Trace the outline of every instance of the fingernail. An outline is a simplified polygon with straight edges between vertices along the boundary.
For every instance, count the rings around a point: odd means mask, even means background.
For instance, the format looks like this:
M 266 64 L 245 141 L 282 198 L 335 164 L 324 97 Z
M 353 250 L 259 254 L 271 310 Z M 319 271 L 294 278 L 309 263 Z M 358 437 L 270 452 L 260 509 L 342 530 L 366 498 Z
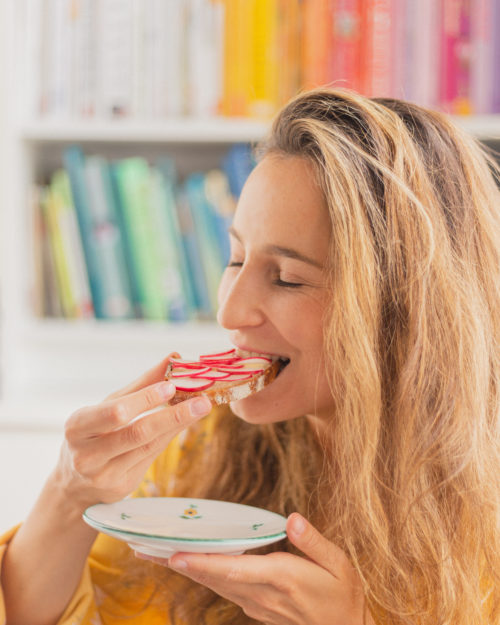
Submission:
M 304 531 L 306 526 L 304 520 L 301 516 L 297 516 L 294 520 L 293 524 L 292 525 L 292 530 L 295 535 L 300 536 Z
M 170 558 L 169 563 L 169 567 L 175 570 L 186 570 L 188 565 L 186 561 L 181 559 L 177 559 L 174 563 Z
M 174 384 L 170 382 L 165 382 L 167 383 L 162 383 L 159 388 L 159 392 L 161 396 L 165 399 L 169 399 L 175 394 L 176 390 L 176 388 Z
M 212 410 L 212 405 L 209 399 L 205 397 L 201 397 L 194 400 L 190 403 L 190 411 L 193 416 L 197 417 L 206 415 Z

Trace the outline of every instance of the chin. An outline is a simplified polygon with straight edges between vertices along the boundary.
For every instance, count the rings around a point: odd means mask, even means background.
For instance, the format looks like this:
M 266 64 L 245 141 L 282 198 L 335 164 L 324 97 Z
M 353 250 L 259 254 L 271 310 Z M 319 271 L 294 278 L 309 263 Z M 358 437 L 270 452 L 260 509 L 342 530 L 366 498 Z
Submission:
M 260 424 L 280 422 L 294 419 L 302 415 L 295 412 L 297 411 L 287 411 L 283 405 L 279 403 L 270 406 L 265 402 L 259 401 L 258 394 L 230 403 L 231 410 L 237 417 L 250 424 Z

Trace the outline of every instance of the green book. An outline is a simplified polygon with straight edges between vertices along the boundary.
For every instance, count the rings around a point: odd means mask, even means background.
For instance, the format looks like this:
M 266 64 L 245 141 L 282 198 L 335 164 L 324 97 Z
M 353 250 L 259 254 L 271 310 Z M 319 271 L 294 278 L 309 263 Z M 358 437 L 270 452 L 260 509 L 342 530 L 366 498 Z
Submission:
M 158 235 L 151 208 L 152 196 L 152 180 L 150 167 L 144 158 L 128 158 L 113 164 L 114 176 L 118 200 L 118 208 L 120 212 L 129 269 L 132 273 L 132 278 L 137 290 L 136 296 L 138 300 L 141 317 L 151 320 L 166 320 L 168 316 L 168 294 L 162 281 L 160 260 L 158 250 Z

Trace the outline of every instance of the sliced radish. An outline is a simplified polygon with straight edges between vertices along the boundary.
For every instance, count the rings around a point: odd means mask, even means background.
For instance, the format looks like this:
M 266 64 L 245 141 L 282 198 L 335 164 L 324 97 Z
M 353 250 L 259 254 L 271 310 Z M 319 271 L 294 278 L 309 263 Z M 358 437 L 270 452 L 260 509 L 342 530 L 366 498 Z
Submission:
M 196 376 L 207 373 L 211 371 L 211 367 L 204 367 L 202 368 L 194 369 L 190 369 L 174 370 L 171 375 L 172 378 L 178 378 Z
M 214 380 L 208 380 L 201 378 L 194 378 L 187 377 L 183 378 L 180 378 L 173 381 L 177 390 L 180 391 L 186 391 L 188 392 L 205 390 L 209 388 L 214 384 Z
M 220 371 L 228 373 L 237 373 L 243 371 L 242 366 L 239 364 L 238 364 L 230 366 L 226 365 L 218 366 L 216 368 L 217 371 Z
M 203 366 L 204 366 L 204 364 L 199 362 L 199 361 L 186 360 L 182 359 L 170 359 L 170 361 L 175 367 L 180 366 L 192 366 L 194 365 L 198 367 Z
M 251 358 L 245 358 L 240 360 L 239 363 L 244 369 L 264 368 L 268 366 L 273 360 L 263 357 L 253 357 Z
M 233 373 L 229 375 L 230 376 L 222 381 L 226 382 L 230 382 L 242 380 L 247 380 L 253 377 L 254 374 L 245 372 L 245 373 L 241 372 L 243 373 Z
M 223 365 L 230 365 L 235 364 L 239 362 L 239 359 L 235 358 L 223 358 L 219 359 L 206 359 L 200 360 L 200 363 L 203 364 L 214 366 Z
M 208 379 L 215 380 L 219 379 L 221 380 L 226 378 L 230 376 L 232 374 L 228 373 L 219 371 L 211 370 L 210 371 L 205 373 L 199 374 L 192 374 L 194 378 L 195 377 L 200 377 L 204 379 Z
M 211 359 L 216 359 L 220 357 L 228 357 L 234 354 L 235 354 L 236 350 L 232 349 L 227 351 L 219 353 L 209 354 L 199 356 L 200 360 Z

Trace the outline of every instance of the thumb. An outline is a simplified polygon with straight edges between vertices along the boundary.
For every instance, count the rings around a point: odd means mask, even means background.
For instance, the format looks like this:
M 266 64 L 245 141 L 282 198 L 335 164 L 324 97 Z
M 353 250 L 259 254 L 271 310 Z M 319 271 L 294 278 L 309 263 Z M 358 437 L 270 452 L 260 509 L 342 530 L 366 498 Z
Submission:
M 314 562 L 336 577 L 341 578 L 352 575 L 353 568 L 345 553 L 333 543 L 327 539 L 302 516 L 297 513 L 292 513 L 288 518 L 286 528 L 287 534 L 290 541 L 307 556 Z

